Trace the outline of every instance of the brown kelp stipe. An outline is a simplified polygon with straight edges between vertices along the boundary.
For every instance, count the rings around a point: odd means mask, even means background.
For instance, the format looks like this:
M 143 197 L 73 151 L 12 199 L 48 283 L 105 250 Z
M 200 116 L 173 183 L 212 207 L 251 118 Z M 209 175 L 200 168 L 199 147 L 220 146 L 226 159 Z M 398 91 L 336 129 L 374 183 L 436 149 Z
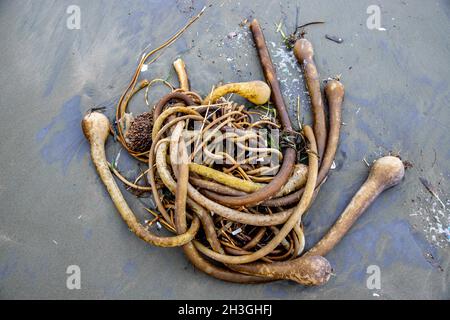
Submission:
M 314 133 L 316 137 L 318 148 L 318 154 L 321 160 L 324 153 L 327 137 L 327 132 L 324 105 L 321 93 L 320 84 L 320 79 L 317 68 L 314 61 L 314 51 L 311 43 L 305 39 L 298 39 L 294 46 L 294 54 L 301 65 L 304 71 L 307 86 L 311 100 L 311 104 L 314 120 Z
M 311 256 L 320 255 L 325 255 L 335 247 L 361 215 L 370 205 L 383 191 L 396 185 L 403 179 L 405 170 L 403 162 L 399 158 L 391 156 L 385 156 L 375 161 L 371 168 L 368 178 L 354 196 L 331 229 L 327 233 L 317 244 L 305 254 Z

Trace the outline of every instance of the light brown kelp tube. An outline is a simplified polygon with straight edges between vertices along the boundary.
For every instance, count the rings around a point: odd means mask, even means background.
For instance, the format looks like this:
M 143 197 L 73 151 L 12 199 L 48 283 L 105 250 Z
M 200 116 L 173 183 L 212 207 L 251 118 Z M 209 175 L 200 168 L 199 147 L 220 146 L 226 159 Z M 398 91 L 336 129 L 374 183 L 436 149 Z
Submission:
M 183 60 L 179 58 L 173 62 L 173 65 L 178 77 L 180 85 L 180 89 L 184 92 L 189 91 L 189 82 L 188 77 L 186 72 L 186 68 L 185 64 Z
M 334 160 L 339 142 L 340 130 L 342 119 L 342 106 L 344 95 L 344 87 L 340 81 L 335 79 L 330 79 L 325 86 L 325 93 L 329 107 L 329 134 L 325 151 L 320 168 L 317 181 L 317 186 L 320 185 L 328 174 Z M 276 207 L 290 205 L 296 203 L 300 198 L 304 191 L 304 188 L 283 197 L 276 198 L 263 202 L 263 205 L 267 206 Z
M 123 219 L 131 230 L 140 238 L 147 242 L 157 246 L 166 247 L 172 247 L 181 246 L 191 241 L 195 236 L 200 226 L 199 218 L 195 217 L 188 231 L 180 235 L 169 237 L 162 237 L 154 235 L 140 224 L 127 204 L 110 171 L 106 157 L 104 145 L 109 134 L 110 122 L 106 116 L 98 112 L 88 112 L 84 117 L 82 121 L 82 126 L 83 132 L 90 144 L 92 160 L 101 179 L 105 185 L 112 200 Z
M 228 83 L 218 87 L 212 92 L 203 100 L 202 104 L 205 105 L 211 104 L 215 102 L 221 97 L 225 96 L 226 94 L 233 93 L 237 94 L 245 98 L 251 102 L 257 105 L 261 105 L 265 104 L 269 100 L 271 91 L 269 87 L 266 83 L 262 81 L 257 80 L 255 81 L 244 82 L 234 83 Z
M 202 117 L 197 115 L 186 115 L 184 116 L 180 116 L 172 120 L 161 128 L 157 133 L 155 137 L 152 141 L 152 144 L 149 153 L 148 161 L 149 165 L 148 174 L 148 180 L 151 187 L 154 200 L 157 207 L 164 219 L 165 219 L 169 224 L 171 220 L 159 196 L 158 191 L 156 184 L 154 168 L 154 160 L 156 148 L 156 144 L 165 132 L 172 128 L 172 126 L 179 122 L 179 121 L 183 121 L 189 119 L 198 120 L 202 120 Z
M 153 116 L 154 122 L 155 122 L 162 112 L 164 107 L 169 101 L 174 100 L 180 100 L 186 104 L 186 106 L 195 106 L 195 102 L 187 95 L 183 93 L 179 92 L 173 92 L 166 95 L 162 98 L 159 101 L 155 107 L 153 112 Z
M 402 162 L 399 158 L 391 156 L 386 156 L 375 161 L 371 168 L 368 178 L 354 196 L 331 229 L 327 233 L 316 245 L 305 254 L 305 256 L 325 255 L 333 249 L 345 235 L 355 222 L 377 197 L 385 190 L 398 184 L 403 179 L 405 170 Z
M 291 143 L 287 143 L 284 153 L 282 165 L 276 176 L 264 187 L 250 194 L 241 196 L 228 196 L 216 194 L 212 192 L 208 192 L 208 197 L 216 201 L 229 206 L 235 206 L 254 205 L 270 198 L 276 194 L 288 180 L 292 173 L 296 159 L 296 153 L 295 146 Z M 280 118 L 283 130 L 288 134 L 292 132 L 292 127 L 281 92 L 273 64 L 270 57 L 261 28 L 257 20 L 255 18 L 250 25 L 265 77 L 271 89 L 271 97 Z
M 298 39 L 294 46 L 294 54 L 301 65 L 302 65 L 306 79 L 306 84 L 309 92 L 314 121 L 313 127 L 318 147 L 318 153 L 321 161 L 323 156 L 327 137 L 327 132 L 324 105 L 321 93 L 319 75 L 313 59 L 314 51 L 311 43 L 305 39 Z

